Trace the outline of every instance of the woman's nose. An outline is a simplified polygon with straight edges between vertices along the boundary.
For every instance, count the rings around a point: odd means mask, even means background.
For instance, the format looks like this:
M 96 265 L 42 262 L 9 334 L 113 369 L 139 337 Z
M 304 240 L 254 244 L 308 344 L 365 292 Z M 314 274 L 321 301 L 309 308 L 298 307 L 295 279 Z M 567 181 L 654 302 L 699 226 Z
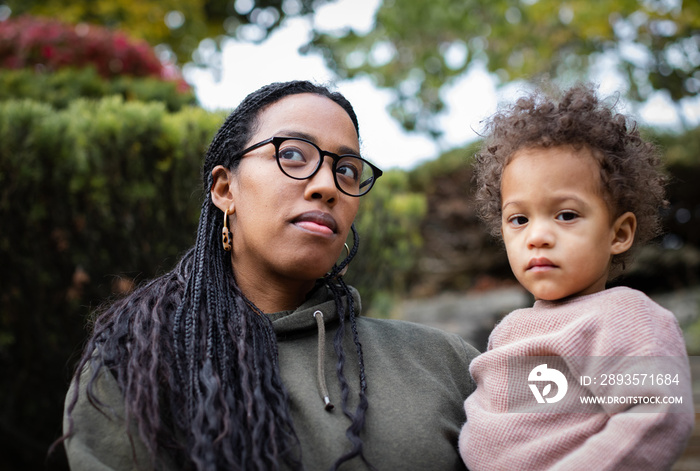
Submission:
M 337 202 L 339 195 L 339 191 L 336 185 L 333 173 L 333 163 L 331 159 L 324 159 L 324 161 L 316 174 L 308 180 L 305 191 L 305 197 L 311 199 L 323 199 L 328 205 L 333 205 Z

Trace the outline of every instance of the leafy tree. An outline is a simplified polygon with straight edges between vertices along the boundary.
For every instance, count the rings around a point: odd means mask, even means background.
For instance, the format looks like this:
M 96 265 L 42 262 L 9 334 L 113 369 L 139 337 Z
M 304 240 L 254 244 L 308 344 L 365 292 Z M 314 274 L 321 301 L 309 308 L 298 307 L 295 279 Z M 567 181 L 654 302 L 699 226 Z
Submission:
M 29 14 L 47 16 L 73 23 L 94 23 L 121 30 L 136 38 L 144 39 L 152 45 L 162 45 L 161 52 L 174 52 L 173 62 L 193 62 L 206 63 L 208 58 L 198 55 L 192 56 L 202 39 L 236 36 L 249 40 L 262 41 L 288 16 L 306 15 L 312 12 L 314 8 L 331 0 L 121 0 L 0 0 L 0 5 L 4 4 L 11 9 L 13 15 Z
M 515 80 L 538 81 L 545 77 L 563 81 L 584 77 L 604 56 L 612 59 L 617 69 L 627 81 L 627 95 L 631 100 L 644 101 L 655 91 L 664 90 L 674 102 L 700 94 L 700 2 L 676 0 L 617 0 L 593 3 L 588 0 L 384 0 L 376 15 L 375 29 L 361 36 L 351 30 L 328 33 L 317 29 L 305 51 L 321 51 L 329 66 L 342 78 L 351 78 L 361 74 L 369 75 L 378 86 L 391 89 L 396 94 L 390 112 L 406 129 L 439 134 L 433 119 L 444 107 L 440 92 L 477 63 L 485 64 L 489 71 L 496 73 L 500 85 Z M 121 29 L 158 47 L 163 56 L 175 62 L 188 62 L 216 68 L 221 40 L 228 37 L 262 42 L 288 16 L 307 15 L 329 0 L 1 0 L 17 15 L 27 13 L 49 16 L 76 23 L 82 22 L 97 23 Z M 212 38 L 212 48 L 196 50 L 203 38 Z
M 589 0 L 404 0 L 384 0 L 376 15 L 376 27 L 370 32 L 361 36 L 352 31 L 316 34 L 309 48 L 323 52 L 329 66 L 341 76 L 350 78 L 362 74 L 369 75 L 377 85 L 393 89 L 396 96 L 390 110 L 406 129 L 439 134 L 431 119 L 445 107 L 440 95 L 441 89 L 465 73 L 472 64 L 481 63 L 497 75 L 501 84 L 520 79 L 535 81 L 545 78 L 564 80 L 583 77 L 605 55 L 612 58 L 628 83 L 627 95 L 633 100 L 645 100 L 656 90 L 665 90 L 675 102 L 700 93 L 700 2 L 676 0 L 618 0 L 594 3 Z

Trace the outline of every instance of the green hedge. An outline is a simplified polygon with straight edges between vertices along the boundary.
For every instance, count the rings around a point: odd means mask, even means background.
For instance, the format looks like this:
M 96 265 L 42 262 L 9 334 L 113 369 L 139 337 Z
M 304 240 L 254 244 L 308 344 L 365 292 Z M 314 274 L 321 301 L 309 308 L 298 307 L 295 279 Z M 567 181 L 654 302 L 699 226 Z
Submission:
M 0 267 L 0 361 L 3 385 L 0 389 L 0 441 L 6 444 L 3 461 L 10 469 L 41 469 L 49 443 L 60 435 L 62 403 L 72 365 L 71 355 L 77 351 L 86 334 L 85 326 L 89 311 L 111 296 L 129 287 L 132 279 L 141 280 L 168 269 L 193 241 L 201 202 L 199 175 L 202 155 L 224 116 L 189 107 L 171 115 L 161 103 L 124 102 L 120 97 L 109 97 L 98 101 L 76 100 L 63 110 L 30 100 L 0 102 Z
M 187 105 L 194 105 L 196 100 L 192 90 L 180 90 L 177 81 L 165 81 L 151 77 L 142 78 L 123 75 L 108 80 L 101 77 L 93 66 L 80 69 L 63 68 L 51 73 L 32 68 L 18 69 L 0 69 L 0 101 L 19 98 L 36 100 L 60 109 L 66 108 L 73 100 L 80 98 L 98 98 L 114 95 L 122 96 L 125 100 L 154 101 L 164 102 L 170 111 L 176 111 Z

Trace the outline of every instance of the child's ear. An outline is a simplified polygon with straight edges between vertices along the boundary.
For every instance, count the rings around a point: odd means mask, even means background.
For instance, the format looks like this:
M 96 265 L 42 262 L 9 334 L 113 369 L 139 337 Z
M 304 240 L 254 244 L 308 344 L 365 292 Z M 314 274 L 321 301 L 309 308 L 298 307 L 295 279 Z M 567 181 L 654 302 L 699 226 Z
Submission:
M 612 229 L 612 235 L 611 254 L 615 255 L 623 253 L 630 249 L 633 243 L 637 224 L 636 217 L 633 212 L 626 212 L 617 218 L 613 224 Z

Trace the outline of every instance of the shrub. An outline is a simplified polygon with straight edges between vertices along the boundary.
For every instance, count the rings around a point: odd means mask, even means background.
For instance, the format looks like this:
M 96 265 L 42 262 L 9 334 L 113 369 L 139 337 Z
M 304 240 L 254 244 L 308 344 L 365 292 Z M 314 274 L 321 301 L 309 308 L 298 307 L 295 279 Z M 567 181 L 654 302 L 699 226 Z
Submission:
M 176 81 L 182 92 L 188 87 L 178 74 L 174 74 L 172 67 L 164 67 L 156 56 L 153 50 L 146 42 L 132 40 L 123 33 L 114 31 L 98 26 L 82 23 L 75 26 L 50 19 L 25 15 L 0 22 L 0 67 L 10 69 L 20 69 L 30 67 L 37 67 L 47 71 L 56 71 L 66 67 L 80 68 L 88 66 L 94 67 L 102 77 L 109 78 L 125 75 L 140 77 L 152 77 Z
M 409 278 L 417 262 L 417 257 L 423 242 L 420 232 L 421 222 L 426 214 L 426 200 L 424 195 L 410 191 L 407 172 L 399 170 L 391 170 L 386 172 L 368 195 L 362 197 L 359 210 L 355 222 L 360 238 L 360 248 L 358 254 L 349 267 L 346 278 L 348 282 L 357 288 L 362 296 L 363 309 L 373 316 L 382 317 L 390 316 L 394 301 L 407 292 Z
M 189 107 L 170 115 L 161 103 L 124 102 L 120 97 L 97 100 L 76 100 L 63 111 L 29 100 L 0 102 L 0 267 L 0 370 L 6 380 L 0 390 L 1 440 L 8 445 L 2 459 L 8 469 L 42 469 L 48 445 L 61 434 L 62 406 L 72 363 L 68 360 L 85 338 L 85 324 L 90 310 L 103 301 L 131 287 L 133 283 L 167 270 L 194 240 L 201 199 L 199 174 L 203 153 L 224 116 Z
M 121 95 L 125 100 L 154 101 L 164 102 L 169 111 L 176 111 L 187 105 L 194 105 L 196 101 L 194 94 L 190 91 L 183 92 L 178 90 L 178 85 L 174 82 L 163 81 L 157 78 L 147 77 L 120 76 L 108 81 L 100 77 L 94 67 L 89 66 L 83 69 L 65 68 L 49 73 L 34 69 L 0 69 L 0 101 L 19 98 L 26 98 L 52 105 L 54 108 L 64 109 L 74 100 L 81 97 L 97 99 L 104 96 Z

